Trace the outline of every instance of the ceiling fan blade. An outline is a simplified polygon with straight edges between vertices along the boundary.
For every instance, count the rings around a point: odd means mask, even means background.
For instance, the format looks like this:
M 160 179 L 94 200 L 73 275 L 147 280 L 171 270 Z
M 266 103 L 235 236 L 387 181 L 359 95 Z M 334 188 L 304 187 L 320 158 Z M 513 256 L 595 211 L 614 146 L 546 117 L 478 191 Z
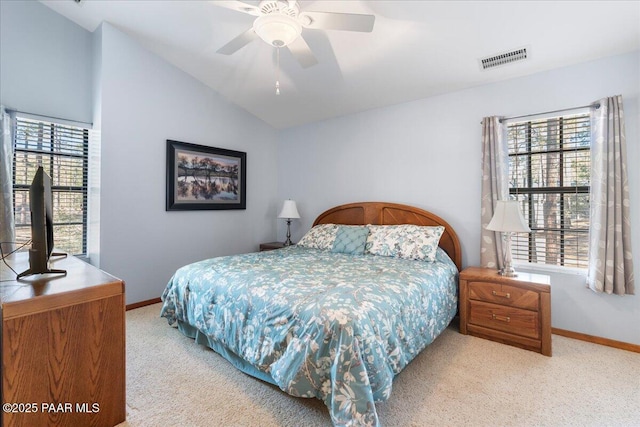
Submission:
M 304 27 L 312 29 L 344 30 L 348 31 L 369 32 L 373 30 L 375 19 L 374 15 L 357 14 L 341 13 L 304 11 L 300 13 L 300 21 Z
M 217 53 L 228 55 L 230 55 L 237 51 L 252 41 L 258 38 L 257 34 L 254 32 L 253 28 L 249 28 L 249 29 L 232 40 L 217 50 Z
M 259 8 L 253 5 L 239 1 L 235 0 L 210 0 L 211 4 L 233 10 L 255 16 L 260 16 L 261 14 Z
M 308 45 L 302 36 L 300 36 L 295 40 L 286 46 L 295 58 L 300 64 L 303 68 L 307 68 L 319 63 Z

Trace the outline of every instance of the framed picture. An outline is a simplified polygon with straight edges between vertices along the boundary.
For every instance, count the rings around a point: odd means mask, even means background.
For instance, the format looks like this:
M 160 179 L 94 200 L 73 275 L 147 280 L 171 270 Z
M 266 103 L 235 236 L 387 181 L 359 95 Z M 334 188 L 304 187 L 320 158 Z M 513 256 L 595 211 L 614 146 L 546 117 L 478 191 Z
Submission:
M 167 140 L 167 165 L 166 210 L 207 210 L 246 209 L 246 153 L 242 152 L 169 140 Z

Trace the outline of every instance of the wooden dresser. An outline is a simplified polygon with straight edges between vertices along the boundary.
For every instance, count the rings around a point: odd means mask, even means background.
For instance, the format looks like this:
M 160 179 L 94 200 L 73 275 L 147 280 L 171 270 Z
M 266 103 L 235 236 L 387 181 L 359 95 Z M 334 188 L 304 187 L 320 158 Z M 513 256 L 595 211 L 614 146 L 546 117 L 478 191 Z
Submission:
M 460 272 L 460 332 L 492 340 L 538 352 L 548 356 L 552 354 L 551 339 L 550 277 L 546 275 L 525 273 L 519 272 L 517 277 L 503 277 L 494 269 L 471 267 Z
M 2 357 L 2 426 L 113 426 L 125 421 L 125 311 L 124 282 L 74 257 L 52 259 L 51 268 L 67 270 L 66 276 L 52 274 L 29 276 L 15 282 L 15 274 L 0 262 L 0 309 Z M 28 254 L 22 251 L 7 258 L 9 265 L 19 273 L 28 268 Z

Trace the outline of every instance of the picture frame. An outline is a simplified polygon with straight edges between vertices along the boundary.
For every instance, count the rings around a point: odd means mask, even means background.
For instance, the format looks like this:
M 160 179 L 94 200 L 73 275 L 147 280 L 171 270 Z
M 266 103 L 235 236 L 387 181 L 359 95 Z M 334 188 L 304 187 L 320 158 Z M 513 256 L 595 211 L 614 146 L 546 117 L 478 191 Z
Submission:
M 213 210 L 246 209 L 246 153 L 244 152 L 194 144 L 172 140 L 166 140 L 167 175 L 166 184 L 166 211 L 183 210 Z

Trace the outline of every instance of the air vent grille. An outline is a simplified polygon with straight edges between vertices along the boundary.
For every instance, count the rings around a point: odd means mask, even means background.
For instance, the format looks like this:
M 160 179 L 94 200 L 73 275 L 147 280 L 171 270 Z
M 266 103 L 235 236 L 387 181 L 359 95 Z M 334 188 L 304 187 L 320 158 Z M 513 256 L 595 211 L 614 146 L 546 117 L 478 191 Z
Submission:
M 510 51 L 499 54 L 486 58 L 480 59 L 481 67 L 484 71 L 485 70 L 493 68 L 515 62 L 527 59 L 528 55 L 527 48 L 522 48 Z

